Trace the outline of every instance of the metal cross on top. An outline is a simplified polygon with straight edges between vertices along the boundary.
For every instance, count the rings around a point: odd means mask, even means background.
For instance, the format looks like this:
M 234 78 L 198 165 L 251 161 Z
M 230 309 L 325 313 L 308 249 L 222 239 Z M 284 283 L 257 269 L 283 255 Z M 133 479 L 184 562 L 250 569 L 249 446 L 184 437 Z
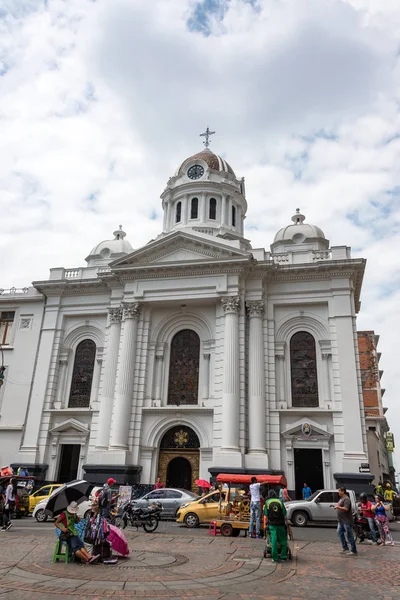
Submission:
M 209 139 L 211 135 L 215 134 L 215 131 L 210 131 L 208 126 L 206 130 L 204 133 L 200 134 L 199 133 L 200 137 L 204 137 L 206 138 L 204 142 L 203 143 L 207 149 L 210 144 L 210 143 Z

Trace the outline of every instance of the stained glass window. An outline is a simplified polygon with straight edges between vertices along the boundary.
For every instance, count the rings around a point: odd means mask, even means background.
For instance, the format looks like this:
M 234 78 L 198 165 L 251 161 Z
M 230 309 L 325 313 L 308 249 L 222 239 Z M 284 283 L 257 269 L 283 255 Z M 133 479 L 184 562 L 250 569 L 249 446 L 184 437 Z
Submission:
M 86 339 L 79 343 L 76 349 L 71 385 L 69 400 L 69 407 L 78 408 L 89 407 L 93 376 L 96 350 L 96 345 L 92 340 Z
M 199 440 L 197 435 L 191 428 L 184 426 L 177 426 L 168 430 L 164 435 L 161 441 L 160 448 L 163 449 L 188 448 L 199 448 L 200 446 Z
M 302 331 L 293 335 L 290 342 L 291 383 L 292 395 L 292 407 L 316 407 L 319 405 L 318 392 L 317 369 L 315 341 L 310 333 Z
M 192 198 L 191 203 L 191 219 L 197 219 L 198 217 L 198 198 Z
M 216 220 L 216 200 L 215 198 L 211 198 L 209 202 L 209 219 L 212 220 Z
M 199 365 L 200 343 L 199 336 L 192 330 L 185 329 L 177 333 L 172 340 L 171 348 L 169 374 L 168 395 L 168 404 L 172 405 L 189 404 L 198 404 Z

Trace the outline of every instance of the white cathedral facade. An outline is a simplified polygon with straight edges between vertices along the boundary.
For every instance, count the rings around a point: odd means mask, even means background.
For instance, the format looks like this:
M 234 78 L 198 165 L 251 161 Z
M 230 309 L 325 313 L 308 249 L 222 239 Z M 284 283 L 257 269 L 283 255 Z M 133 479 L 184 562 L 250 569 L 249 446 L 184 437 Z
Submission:
M 24 465 L 47 481 L 64 481 L 82 475 L 97 483 L 112 475 L 120 483 L 153 483 L 158 476 L 169 486 L 193 488 L 195 479 L 208 479 L 219 472 L 250 473 L 281 472 L 286 475 L 289 490 L 299 492 L 305 480 L 312 487 L 331 487 L 342 474 L 358 474 L 363 463 L 368 462 L 355 321 L 366 260 L 351 257 L 349 246 L 331 246 L 320 228 L 307 223 L 298 210 L 290 223 L 277 232 L 269 251 L 253 247 L 243 234 L 247 208 L 244 180 L 238 178 L 227 162 L 206 148 L 183 162 L 161 195 L 164 214 L 163 233 L 143 247 L 134 251 L 121 228 L 90 251 L 85 268 L 51 268 L 50 278 L 23 290 L 4 290 L 0 297 L 2 347 L 6 368 L 4 385 L 0 389 L 0 462 Z

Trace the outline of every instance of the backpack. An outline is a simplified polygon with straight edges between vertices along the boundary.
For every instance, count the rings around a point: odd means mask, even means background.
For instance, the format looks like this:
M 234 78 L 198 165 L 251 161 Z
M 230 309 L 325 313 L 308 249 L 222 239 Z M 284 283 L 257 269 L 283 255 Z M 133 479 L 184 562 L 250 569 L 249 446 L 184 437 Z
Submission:
M 99 508 L 103 508 L 107 503 L 107 497 L 106 490 L 102 489 L 99 493 L 97 499 Z
M 266 506 L 267 510 L 267 514 L 268 524 L 273 525 L 285 525 L 285 519 L 282 502 L 279 500 L 274 498 L 267 501 Z

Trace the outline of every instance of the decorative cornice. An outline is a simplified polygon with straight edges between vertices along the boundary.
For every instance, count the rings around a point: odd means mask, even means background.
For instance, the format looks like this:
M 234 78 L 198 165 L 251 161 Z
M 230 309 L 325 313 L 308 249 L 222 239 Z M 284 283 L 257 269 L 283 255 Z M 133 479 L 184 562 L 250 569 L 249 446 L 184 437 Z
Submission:
M 141 308 L 141 303 L 139 302 L 127 303 L 129 302 L 124 302 L 122 303 L 124 319 L 133 319 L 138 320 L 140 316 Z
M 178 269 L 175 264 L 171 269 L 171 265 L 167 268 L 162 268 L 160 263 L 157 267 L 134 269 L 125 271 L 123 275 L 119 274 L 119 278 L 122 283 L 126 281 L 131 281 L 134 275 L 146 280 L 156 279 L 160 279 L 185 276 L 186 277 L 194 276 L 227 274 L 226 273 L 239 275 L 245 272 L 246 262 L 245 266 L 241 260 L 241 264 L 229 265 L 230 264 L 222 265 L 219 262 L 213 265 L 208 262 L 209 268 L 204 264 L 199 265 L 197 269 L 192 263 L 190 266 L 183 266 Z
M 121 321 L 122 317 L 122 307 L 113 307 L 115 308 L 110 308 L 108 309 L 109 319 L 109 323 L 112 324 L 118 323 Z
M 238 296 L 234 296 L 232 297 L 222 297 L 221 300 L 222 306 L 225 314 L 238 314 L 240 310 L 240 297 Z
M 247 301 L 246 304 L 247 312 L 250 318 L 255 317 L 262 317 L 264 313 L 264 302 L 261 300 L 257 301 Z

